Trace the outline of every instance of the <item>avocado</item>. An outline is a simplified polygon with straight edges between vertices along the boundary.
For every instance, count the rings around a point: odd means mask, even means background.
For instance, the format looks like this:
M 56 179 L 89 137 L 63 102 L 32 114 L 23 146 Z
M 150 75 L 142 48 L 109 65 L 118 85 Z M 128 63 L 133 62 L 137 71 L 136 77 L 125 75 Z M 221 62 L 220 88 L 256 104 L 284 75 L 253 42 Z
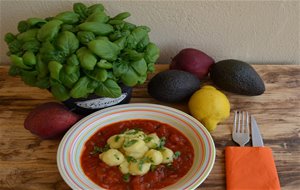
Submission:
M 245 62 L 232 59 L 227 60 L 223 60 L 216 63 L 212 66 L 210 73 L 210 77 L 214 83 L 216 85 L 220 88 L 227 91 L 243 95 L 254 96 L 263 94 L 265 90 L 265 86 L 263 81 L 261 78 L 251 65 Z
M 154 98 L 160 101 L 165 102 L 178 102 L 183 101 L 190 97 L 194 92 L 200 88 L 200 80 L 194 75 L 185 71 L 179 70 L 166 70 L 168 71 L 164 71 L 157 74 L 149 81 L 148 86 L 148 93 Z

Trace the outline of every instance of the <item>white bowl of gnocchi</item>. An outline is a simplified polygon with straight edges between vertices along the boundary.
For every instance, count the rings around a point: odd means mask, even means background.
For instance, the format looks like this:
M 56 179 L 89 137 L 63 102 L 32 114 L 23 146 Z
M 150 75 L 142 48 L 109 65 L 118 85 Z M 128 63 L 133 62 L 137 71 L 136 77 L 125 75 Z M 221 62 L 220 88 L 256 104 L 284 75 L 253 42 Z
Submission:
M 213 140 L 209 133 L 201 123 L 189 115 L 179 110 L 170 107 L 153 104 L 135 103 L 116 106 L 104 109 L 94 113 L 84 118 L 74 125 L 64 136 L 59 146 L 57 156 L 57 163 L 60 174 L 68 185 L 73 189 L 110 189 L 117 190 L 130 189 L 135 190 L 150 189 L 195 189 L 207 178 L 214 164 L 215 158 L 215 148 Z

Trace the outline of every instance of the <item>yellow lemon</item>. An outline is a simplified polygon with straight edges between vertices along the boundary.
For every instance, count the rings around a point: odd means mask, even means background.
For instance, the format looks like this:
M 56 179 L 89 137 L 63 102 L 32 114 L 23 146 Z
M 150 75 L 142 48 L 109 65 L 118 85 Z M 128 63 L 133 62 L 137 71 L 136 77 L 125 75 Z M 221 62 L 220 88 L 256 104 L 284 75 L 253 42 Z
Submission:
M 212 86 L 208 85 L 206 85 L 192 95 L 188 103 L 189 110 L 192 116 L 194 117 L 202 123 L 210 132 L 214 130 L 219 122 L 223 121 L 224 120 L 229 117 L 230 113 L 230 104 L 225 94 L 224 94 Z

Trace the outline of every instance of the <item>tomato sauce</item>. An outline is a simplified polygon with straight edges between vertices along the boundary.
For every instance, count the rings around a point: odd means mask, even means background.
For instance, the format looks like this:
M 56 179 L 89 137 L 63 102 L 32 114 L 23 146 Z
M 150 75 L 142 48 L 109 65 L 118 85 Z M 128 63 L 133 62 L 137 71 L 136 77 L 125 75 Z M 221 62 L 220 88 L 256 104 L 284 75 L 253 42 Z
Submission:
M 81 156 L 81 165 L 86 175 L 95 183 L 104 188 L 114 190 L 148 190 L 161 189 L 176 182 L 188 172 L 193 163 L 194 155 L 194 151 L 190 142 L 181 132 L 167 124 L 151 120 L 128 120 L 111 124 L 104 127 L 95 133 L 85 144 L 85 149 Z M 100 147 L 104 147 L 108 138 L 113 135 L 121 133 L 128 129 L 133 129 L 138 128 L 142 130 L 147 134 L 152 133 L 156 133 L 160 138 L 165 137 L 167 143 L 163 146 L 170 148 L 173 152 L 180 151 L 181 153 L 179 157 L 173 161 L 172 165 L 169 166 L 162 164 L 158 166 L 153 170 L 142 176 L 131 176 L 129 181 L 125 182 L 122 174 L 117 166 L 112 167 L 107 165 L 99 159 L 99 154 L 92 154 L 95 145 Z

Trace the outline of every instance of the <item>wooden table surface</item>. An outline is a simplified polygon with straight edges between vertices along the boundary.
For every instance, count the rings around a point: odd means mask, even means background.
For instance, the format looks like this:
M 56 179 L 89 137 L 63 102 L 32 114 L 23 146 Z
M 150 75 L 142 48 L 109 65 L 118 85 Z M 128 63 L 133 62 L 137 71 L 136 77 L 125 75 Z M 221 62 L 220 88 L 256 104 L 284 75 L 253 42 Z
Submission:
M 229 99 L 231 104 L 231 114 L 229 118 L 218 126 L 212 134 L 216 147 L 216 159 L 215 164 L 208 178 L 201 184 L 199 188 L 204 189 L 225 189 L 224 147 L 231 145 L 236 145 L 232 142 L 231 135 L 231 129 L 233 121 L 233 110 L 246 110 L 255 116 L 259 125 L 264 140 L 265 146 L 271 147 L 277 168 L 282 190 L 292 190 L 300 188 L 300 78 L 300 65 L 253 65 L 264 81 L 266 86 L 266 90 L 264 94 L 259 96 L 248 97 L 225 92 Z M 32 190 L 69 189 L 59 174 L 56 164 L 56 153 L 60 140 L 42 140 L 25 130 L 23 124 L 25 118 L 30 111 L 39 104 L 51 101 L 55 101 L 48 91 L 26 86 L 19 78 L 11 77 L 7 75 L 8 67 L 9 66 L 0 66 L 0 143 L 1 147 L 0 152 L 0 189 L 28 189 Z M 133 97 L 131 102 L 139 102 L 154 103 L 166 105 L 188 112 L 187 102 L 176 104 L 167 104 L 155 100 L 147 94 L 146 84 L 134 88 Z M 157 65 L 157 72 L 168 69 L 168 65 Z

